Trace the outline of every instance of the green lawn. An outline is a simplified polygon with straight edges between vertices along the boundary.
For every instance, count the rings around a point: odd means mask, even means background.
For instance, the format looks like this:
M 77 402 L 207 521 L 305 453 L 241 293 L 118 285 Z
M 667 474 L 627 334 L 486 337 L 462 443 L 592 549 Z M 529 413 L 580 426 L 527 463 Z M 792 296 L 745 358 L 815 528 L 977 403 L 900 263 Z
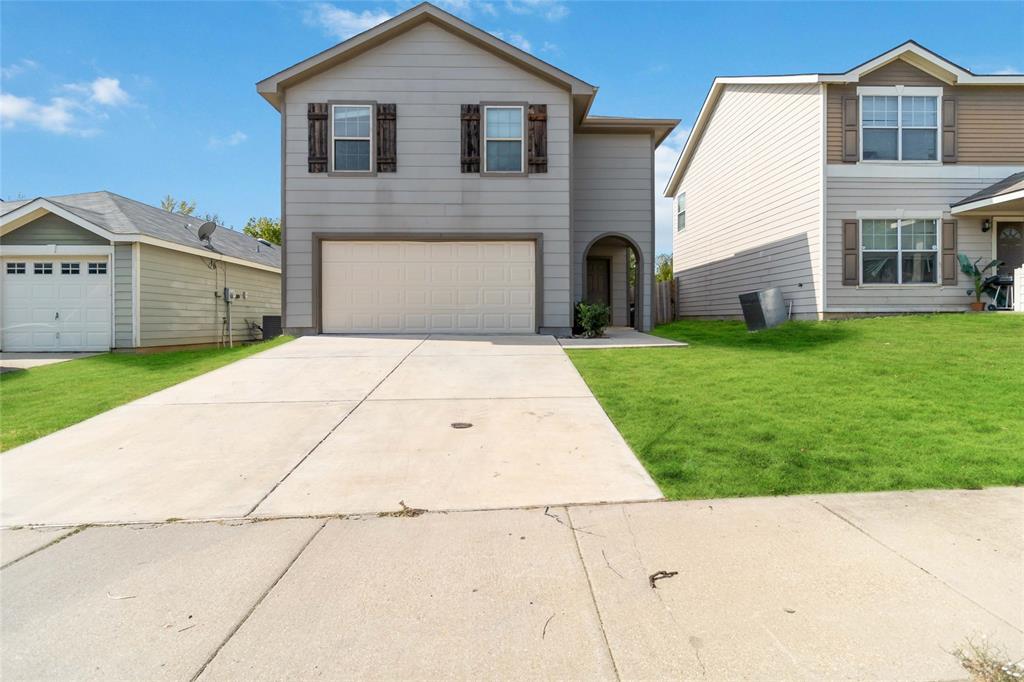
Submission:
M 574 350 L 568 353 L 616 425 L 669 499 L 927 488 L 962 488 L 1024 484 L 1024 316 L 1001 314 L 890 317 L 829 322 L 795 322 L 751 335 L 740 322 L 682 321 L 659 327 L 654 334 L 691 343 L 687 349 Z
M 109 353 L 22 371 L 0 374 L 0 451 L 6 450 L 81 421 L 102 412 L 269 348 L 287 342 L 291 337 L 281 337 L 272 341 L 227 349 L 218 348 L 139 354 Z

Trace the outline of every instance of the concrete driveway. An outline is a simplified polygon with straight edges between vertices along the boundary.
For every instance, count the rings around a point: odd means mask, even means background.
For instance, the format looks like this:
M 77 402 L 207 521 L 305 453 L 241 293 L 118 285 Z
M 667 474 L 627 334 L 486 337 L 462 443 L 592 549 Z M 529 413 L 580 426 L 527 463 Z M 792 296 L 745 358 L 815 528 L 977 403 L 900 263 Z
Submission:
M 434 510 L 462 510 L 659 499 L 660 492 L 623 440 L 555 340 L 550 337 L 324 336 L 303 338 L 227 366 L 103 414 L 1 455 L 3 525 L 98 523 L 222 518 L 343 514 L 400 510 L 400 504 Z

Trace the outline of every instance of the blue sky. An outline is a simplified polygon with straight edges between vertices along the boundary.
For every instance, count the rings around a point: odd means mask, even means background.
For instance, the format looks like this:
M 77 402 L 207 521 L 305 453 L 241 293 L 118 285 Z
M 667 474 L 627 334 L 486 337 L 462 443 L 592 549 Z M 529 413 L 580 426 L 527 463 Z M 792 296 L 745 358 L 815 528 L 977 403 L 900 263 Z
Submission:
M 278 117 L 256 93 L 253 83 L 415 4 L 385 0 L 365 3 L 273 2 L 0 3 L 0 119 L 0 195 L 5 199 L 105 189 L 155 204 L 167 193 L 197 201 L 199 213 L 214 213 L 239 229 L 251 215 L 279 215 Z M 569 2 L 561 0 L 449 0 L 436 4 L 600 87 L 593 114 L 682 118 L 682 125 L 658 155 L 659 193 L 714 76 L 843 71 L 910 38 L 979 73 L 1024 71 L 1024 2 L 813 3 Z M 671 250 L 668 200 L 658 200 L 658 251 Z

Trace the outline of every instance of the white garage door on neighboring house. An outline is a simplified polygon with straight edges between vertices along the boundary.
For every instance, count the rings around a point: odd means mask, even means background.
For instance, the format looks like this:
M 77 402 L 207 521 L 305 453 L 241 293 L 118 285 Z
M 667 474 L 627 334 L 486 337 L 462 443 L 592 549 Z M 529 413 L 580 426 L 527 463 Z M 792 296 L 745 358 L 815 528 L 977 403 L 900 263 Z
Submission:
M 322 332 L 327 333 L 419 332 L 457 333 L 532 333 L 536 331 L 535 308 L 535 245 L 533 241 L 323 241 L 321 252 Z
M 61 257 L 39 256 L 5 257 L 2 261 L 2 310 L 0 314 L 2 325 L 2 350 L 7 351 L 108 351 L 111 344 L 111 295 L 108 256 Z

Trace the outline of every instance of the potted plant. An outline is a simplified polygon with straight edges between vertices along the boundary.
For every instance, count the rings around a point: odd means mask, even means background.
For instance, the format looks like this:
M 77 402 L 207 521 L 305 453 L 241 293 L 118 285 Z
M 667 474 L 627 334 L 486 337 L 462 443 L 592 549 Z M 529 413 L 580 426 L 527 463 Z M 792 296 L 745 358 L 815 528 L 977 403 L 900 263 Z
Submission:
M 968 295 L 974 294 L 976 300 L 970 304 L 971 310 L 978 312 L 985 310 L 985 305 L 982 301 L 982 295 L 992 288 L 992 282 L 997 276 L 986 277 L 985 273 L 991 269 L 999 267 L 1003 263 L 996 259 L 991 260 L 987 265 L 979 269 L 978 264 L 983 258 L 978 258 L 972 263 L 965 254 L 959 253 L 958 258 L 962 272 L 972 278 L 974 288 L 967 291 Z

